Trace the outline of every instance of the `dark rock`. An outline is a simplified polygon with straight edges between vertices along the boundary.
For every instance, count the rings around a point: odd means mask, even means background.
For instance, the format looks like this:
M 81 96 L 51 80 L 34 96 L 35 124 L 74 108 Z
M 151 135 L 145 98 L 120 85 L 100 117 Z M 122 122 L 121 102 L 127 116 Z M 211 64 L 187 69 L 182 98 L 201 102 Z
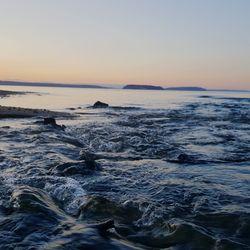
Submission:
M 66 126 L 64 125 L 58 125 L 56 122 L 55 118 L 51 117 L 48 117 L 44 118 L 43 124 L 46 125 L 52 125 L 53 127 L 58 129 L 65 130 Z
M 107 221 L 92 225 L 92 227 L 95 227 L 102 232 L 108 231 L 107 230 L 115 227 L 114 224 L 114 220 L 112 219 L 111 219 L 107 220 Z
M 98 159 L 98 156 L 93 153 L 92 153 L 85 151 L 81 151 L 81 154 L 80 159 L 84 161 L 88 167 L 94 170 L 98 170 L 100 169 L 100 165 L 95 161 Z
M 51 117 L 47 117 L 45 118 L 44 119 L 44 125 L 57 125 L 56 122 L 55 118 Z
M 0 127 L 3 129 L 10 129 L 10 126 L 2 126 L 4 127 Z
M 4 156 L 0 156 L 0 162 L 4 162 L 5 161 L 5 157 Z
M 94 103 L 93 108 L 107 108 L 110 106 L 106 103 L 102 103 L 104 102 L 96 101 L 98 102 Z
M 211 98 L 211 96 L 207 95 L 204 95 L 200 96 L 200 98 Z
M 184 153 L 183 153 L 179 155 L 178 158 L 178 162 L 183 163 L 188 163 L 193 162 L 194 159 L 193 156 L 188 155 Z
M 129 84 L 131 85 L 127 85 L 123 87 L 123 89 L 127 89 L 142 90 L 164 90 L 161 86 L 145 85 L 139 85 Z
M 56 125 L 58 126 L 62 129 L 65 130 L 66 126 L 64 125 Z

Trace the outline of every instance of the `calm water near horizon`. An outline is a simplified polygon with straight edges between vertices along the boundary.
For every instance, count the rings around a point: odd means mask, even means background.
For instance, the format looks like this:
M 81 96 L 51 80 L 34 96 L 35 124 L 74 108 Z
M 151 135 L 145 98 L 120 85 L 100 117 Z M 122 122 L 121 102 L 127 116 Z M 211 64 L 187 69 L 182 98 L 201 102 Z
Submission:
M 205 95 L 206 96 L 210 96 L 218 98 L 223 97 L 229 97 L 250 98 L 250 93 L 244 92 L 200 91 L 170 91 L 134 90 L 112 89 L 103 89 L 59 88 L 33 87 L 4 86 L 0 86 L 0 89 L 4 90 L 21 91 L 33 92 L 38 94 L 14 96 L 8 98 L 2 99 L 0 105 L 25 107 L 26 108 L 38 108 L 56 110 L 62 110 L 71 107 L 84 107 L 92 105 L 98 100 L 108 103 L 113 106 L 131 106 L 157 109 L 160 108 L 169 108 L 177 105 L 194 101 L 197 97 Z
M 65 130 L 43 125 L 40 118 L 18 119 L 2 119 L 0 123 L 0 249 L 51 249 L 165 249 L 174 250 L 199 249 L 227 250 L 250 249 L 250 93 L 205 91 L 201 92 L 153 91 L 110 89 L 86 89 L 23 87 L 0 86 L 1 90 L 29 91 L 38 93 L 0 98 L 0 105 L 65 111 L 79 115 L 71 120 L 59 119 L 57 123 L 67 125 Z M 106 109 L 94 109 L 88 108 L 98 100 L 106 102 L 111 106 Z M 114 220 L 107 223 L 99 224 L 108 220 Z

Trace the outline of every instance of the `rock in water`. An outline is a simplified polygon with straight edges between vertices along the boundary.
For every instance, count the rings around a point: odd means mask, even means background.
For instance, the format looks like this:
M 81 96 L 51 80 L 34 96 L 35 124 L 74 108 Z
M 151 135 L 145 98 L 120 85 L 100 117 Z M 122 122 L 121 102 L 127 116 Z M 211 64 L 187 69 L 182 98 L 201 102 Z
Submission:
M 98 158 L 98 156 L 92 153 L 84 151 L 81 151 L 81 154 L 80 159 L 85 161 L 86 165 L 91 169 L 96 170 L 100 170 L 100 166 L 96 161 Z
M 43 124 L 46 125 L 50 125 L 54 127 L 55 128 L 64 130 L 66 128 L 65 125 L 58 125 L 56 122 L 55 118 L 51 117 L 48 117 L 44 118 Z
M 181 163 L 192 163 L 194 161 L 194 157 L 186 154 L 185 153 L 181 153 L 178 157 L 178 162 Z
M 110 219 L 104 222 L 100 222 L 102 223 L 92 225 L 92 227 L 94 227 L 98 229 L 99 231 L 103 232 L 107 231 L 107 230 L 115 227 L 114 224 L 114 220 Z
M 44 119 L 44 125 L 53 125 L 53 126 L 57 125 L 56 122 L 55 118 L 51 117 L 47 117 L 45 118 Z
M 87 175 L 92 174 L 95 169 L 92 168 L 92 166 L 88 166 L 85 162 L 79 161 L 77 162 L 68 162 L 58 165 L 51 169 L 50 174 L 53 175 L 65 176 L 80 175 Z
M 98 101 L 94 103 L 93 108 L 107 108 L 110 106 L 106 103 L 104 103 L 100 101 Z

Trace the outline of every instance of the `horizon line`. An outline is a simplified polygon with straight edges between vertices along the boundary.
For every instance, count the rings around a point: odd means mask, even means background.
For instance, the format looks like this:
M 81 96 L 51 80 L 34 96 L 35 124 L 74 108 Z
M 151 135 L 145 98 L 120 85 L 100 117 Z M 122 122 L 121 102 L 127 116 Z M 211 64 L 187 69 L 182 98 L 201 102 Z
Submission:
M 59 82 L 39 81 L 35 81 L 15 80 L 0 80 L 0 85 L 3 86 L 17 86 L 19 85 L 14 85 L 15 83 L 18 84 L 18 83 L 23 84 L 33 84 L 33 87 L 37 87 L 36 86 L 36 84 L 43 84 L 60 85 L 64 85 L 70 88 L 70 84 L 73 87 L 80 86 L 78 87 L 85 86 L 94 86 L 106 88 L 113 88 L 115 89 L 115 85 L 118 85 L 117 88 L 121 87 L 121 88 L 128 85 L 135 85 L 144 86 L 142 85 L 150 86 L 154 86 L 161 87 L 164 89 L 170 88 L 195 87 L 203 88 L 207 90 L 214 91 L 214 90 L 223 91 L 223 90 L 228 91 L 241 91 L 250 92 L 250 89 L 241 89 L 221 88 L 211 88 L 203 87 L 195 85 L 183 85 L 173 86 L 175 85 L 164 86 L 164 87 L 160 85 L 151 83 L 106 83 L 108 82 L 102 83 L 85 83 L 63 82 Z M 1 84 L 3 83 L 8 83 L 10 84 Z M 44 87 L 42 86 L 37 86 L 38 87 Z M 49 87 L 50 86 L 43 86 L 45 87 Z M 30 86 L 32 85 L 28 85 L 26 86 Z M 11 84 L 10 83 L 13 83 L 13 85 Z

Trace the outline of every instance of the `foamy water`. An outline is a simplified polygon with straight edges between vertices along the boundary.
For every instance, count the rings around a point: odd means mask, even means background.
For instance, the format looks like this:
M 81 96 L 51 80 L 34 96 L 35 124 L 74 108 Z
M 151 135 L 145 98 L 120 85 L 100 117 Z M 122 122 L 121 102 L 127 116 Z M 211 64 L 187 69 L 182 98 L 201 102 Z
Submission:
M 42 108 L 66 111 L 80 115 L 76 120 L 61 120 L 57 123 L 68 125 L 65 131 L 36 123 L 36 119 L 0 120 L 0 170 L 0 249 L 172 249 L 249 249 L 250 215 L 250 95 L 246 93 L 220 92 L 180 92 L 78 89 L 29 88 L 29 91 L 43 93 L 0 99 L 0 105 Z M 111 107 L 107 109 L 91 109 L 87 107 L 98 100 L 109 103 Z M 110 219 L 114 220 L 114 228 L 105 230 L 97 224 Z M 28 88 L 5 87 L 1 89 L 24 91 Z M 2 128 L 3 124 L 11 127 Z

